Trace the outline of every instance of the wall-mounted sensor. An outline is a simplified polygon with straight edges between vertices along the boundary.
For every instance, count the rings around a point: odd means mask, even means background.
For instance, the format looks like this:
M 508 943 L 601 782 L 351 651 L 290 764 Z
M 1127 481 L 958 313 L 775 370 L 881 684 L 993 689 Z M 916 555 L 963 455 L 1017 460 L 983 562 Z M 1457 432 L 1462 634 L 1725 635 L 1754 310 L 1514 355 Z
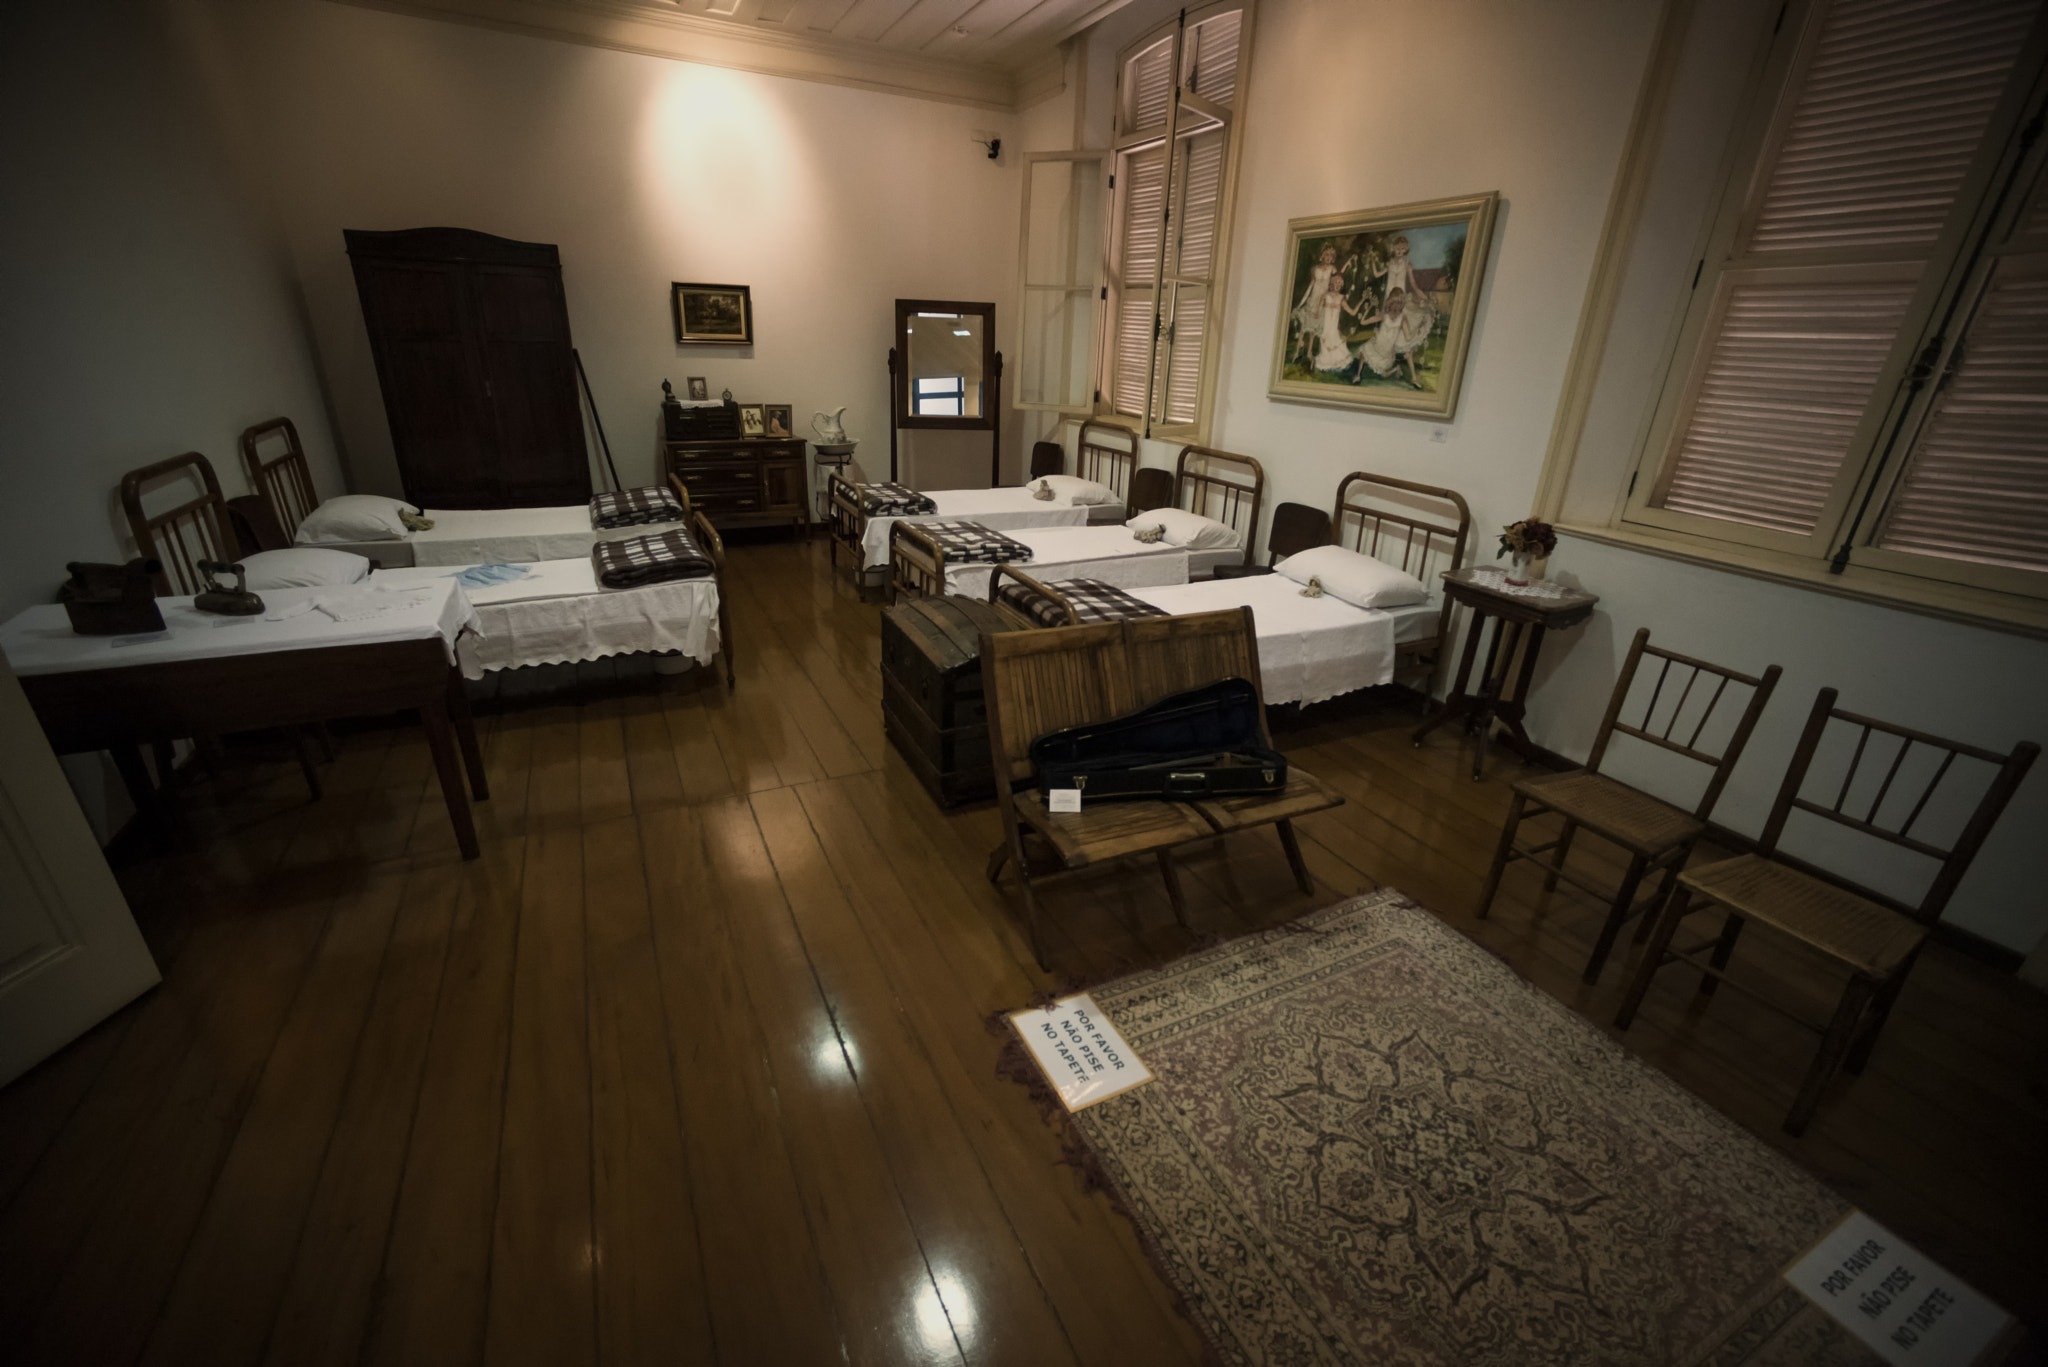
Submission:
M 994 160 L 999 157 L 1001 142 L 1000 138 L 993 138 L 987 142 L 989 159 Z

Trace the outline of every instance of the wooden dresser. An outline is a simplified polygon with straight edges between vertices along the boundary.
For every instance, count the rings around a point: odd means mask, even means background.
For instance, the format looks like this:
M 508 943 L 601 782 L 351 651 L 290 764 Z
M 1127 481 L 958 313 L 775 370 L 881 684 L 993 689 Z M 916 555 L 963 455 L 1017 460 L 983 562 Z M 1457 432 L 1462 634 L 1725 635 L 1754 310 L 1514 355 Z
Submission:
M 665 474 L 679 475 L 695 505 L 719 528 L 771 525 L 787 521 L 801 533 L 807 530 L 810 522 L 806 442 L 799 438 L 736 438 L 715 440 L 669 441 L 664 443 Z

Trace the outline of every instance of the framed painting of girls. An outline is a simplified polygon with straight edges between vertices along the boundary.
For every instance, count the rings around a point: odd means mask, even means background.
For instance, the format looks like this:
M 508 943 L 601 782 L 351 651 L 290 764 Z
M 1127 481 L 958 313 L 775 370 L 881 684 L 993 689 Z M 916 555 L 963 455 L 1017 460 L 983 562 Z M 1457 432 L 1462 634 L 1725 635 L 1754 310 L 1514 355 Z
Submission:
M 1290 220 L 1269 397 L 1435 419 L 1449 419 L 1455 411 L 1498 200 L 1497 192 L 1386 208 Z

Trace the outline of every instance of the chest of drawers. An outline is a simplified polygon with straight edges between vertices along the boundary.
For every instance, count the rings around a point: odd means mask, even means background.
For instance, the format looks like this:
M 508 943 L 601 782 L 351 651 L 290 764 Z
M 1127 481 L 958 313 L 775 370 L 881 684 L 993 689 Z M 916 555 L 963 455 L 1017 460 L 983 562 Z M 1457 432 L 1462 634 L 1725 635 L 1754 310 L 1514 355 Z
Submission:
M 689 493 L 693 507 L 701 509 L 714 525 L 720 528 L 772 525 L 786 522 L 802 533 L 810 523 L 805 440 L 739 438 L 701 441 L 664 442 L 664 475 L 678 475 Z

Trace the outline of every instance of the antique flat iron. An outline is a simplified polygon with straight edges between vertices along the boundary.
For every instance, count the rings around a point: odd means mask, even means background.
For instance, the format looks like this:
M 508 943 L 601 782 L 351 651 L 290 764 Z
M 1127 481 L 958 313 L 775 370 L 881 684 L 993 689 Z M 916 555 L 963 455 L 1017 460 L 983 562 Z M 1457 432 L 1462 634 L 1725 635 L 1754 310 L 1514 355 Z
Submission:
M 200 611 L 219 615 L 246 616 L 264 613 L 265 606 L 261 597 L 246 589 L 246 574 L 242 565 L 201 559 L 196 566 L 206 578 L 206 588 L 194 597 L 194 607 Z M 226 588 L 215 576 L 221 574 L 234 574 L 234 588 Z
M 159 560 L 138 558 L 123 565 L 71 561 L 65 566 L 70 576 L 59 589 L 59 601 L 65 606 L 74 634 L 117 635 L 164 631 L 165 623 L 155 601 L 155 579 L 163 567 Z

